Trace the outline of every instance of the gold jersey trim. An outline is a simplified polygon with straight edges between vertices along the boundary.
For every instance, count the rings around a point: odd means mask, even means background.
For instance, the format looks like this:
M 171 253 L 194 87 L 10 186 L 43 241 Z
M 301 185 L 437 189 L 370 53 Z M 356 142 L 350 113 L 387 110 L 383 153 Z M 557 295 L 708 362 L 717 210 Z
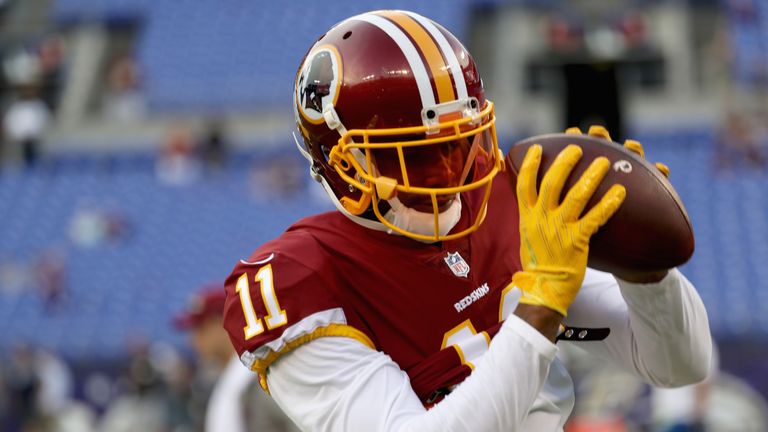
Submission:
M 268 385 L 266 379 L 266 374 L 268 367 L 282 356 L 304 344 L 313 340 L 323 337 L 349 337 L 376 351 L 375 345 L 366 334 L 355 328 L 345 324 L 331 324 L 316 329 L 310 333 L 305 334 L 285 344 L 280 350 L 276 351 L 270 350 L 266 356 L 262 359 L 257 359 L 250 369 L 259 375 L 259 383 L 265 392 L 269 393 Z

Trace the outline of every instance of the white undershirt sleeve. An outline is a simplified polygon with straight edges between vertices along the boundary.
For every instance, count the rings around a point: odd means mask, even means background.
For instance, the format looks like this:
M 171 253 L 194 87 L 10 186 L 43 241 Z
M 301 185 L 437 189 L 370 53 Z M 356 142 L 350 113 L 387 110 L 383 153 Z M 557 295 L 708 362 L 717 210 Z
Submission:
M 473 373 L 446 398 L 430 410 L 425 409 L 411 387 L 407 374 L 386 354 L 372 350 L 352 339 L 341 337 L 327 337 L 314 340 L 283 356 L 268 368 L 267 379 L 271 393 L 278 404 L 303 431 L 474 431 L 518 431 L 546 378 L 550 366 L 558 348 L 536 330 L 516 316 L 510 316 L 493 339 L 488 351 L 477 364 Z
M 576 345 L 598 355 L 614 360 L 624 369 L 637 374 L 653 385 L 661 387 L 675 387 L 699 382 L 707 377 L 712 356 L 712 343 L 706 310 L 693 285 L 676 269 L 672 269 L 661 282 L 649 284 L 637 284 L 618 280 L 609 274 L 588 269 L 582 288 L 570 309 L 565 325 L 592 328 L 609 327 L 611 333 L 605 340 L 575 342 Z

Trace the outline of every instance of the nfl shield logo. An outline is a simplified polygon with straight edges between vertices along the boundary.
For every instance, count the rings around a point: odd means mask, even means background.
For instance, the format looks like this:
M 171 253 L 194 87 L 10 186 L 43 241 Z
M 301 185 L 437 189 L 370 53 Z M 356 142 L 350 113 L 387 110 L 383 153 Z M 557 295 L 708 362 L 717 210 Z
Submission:
M 470 268 L 466 261 L 462 258 L 458 252 L 448 253 L 444 260 L 453 273 L 458 277 L 467 277 L 470 270 Z

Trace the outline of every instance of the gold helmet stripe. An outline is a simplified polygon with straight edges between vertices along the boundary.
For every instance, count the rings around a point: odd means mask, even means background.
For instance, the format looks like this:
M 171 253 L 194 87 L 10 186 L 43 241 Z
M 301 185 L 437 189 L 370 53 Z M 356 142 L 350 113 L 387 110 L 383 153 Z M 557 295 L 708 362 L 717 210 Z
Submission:
M 457 93 L 458 99 L 466 99 L 468 96 L 468 91 L 462 68 L 461 69 L 459 58 L 445 36 L 432 21 L 414 12 L 403 11 L 409 16 L 420 23 L 431 35 L 441 49 L 443 56 L 446 60 L 449 70 L 452 75 Z M 466 63 L 469 54 L 464 49 L 460 54 Z
M 444 59 L 440 49 L 428 31 L 417 21 L 412 17 L 400 11 L 388 10 L 377 12 L 377 14 L 387 18 L 394 22 L 408 34 L 415 43 L 426 61 L 429 70 L 434 80 L 437 91 L 438 103 L 450 102 L 456 100 L 456 96 L 448 67 Z

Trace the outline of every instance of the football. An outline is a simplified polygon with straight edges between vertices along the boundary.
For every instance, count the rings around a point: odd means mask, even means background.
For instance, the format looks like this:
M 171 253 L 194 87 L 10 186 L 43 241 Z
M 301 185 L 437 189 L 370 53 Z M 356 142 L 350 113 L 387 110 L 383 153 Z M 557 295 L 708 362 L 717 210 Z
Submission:
M 506 158 L 506 163 L 512 174 L 509 179 L 515 181 L 526 152 L 532 144 L 542 145 L 542 158 L 538 178 L 539 186 L 544 174 L 561 150 L 571 143 L 582 147 L 583 156 L 573 170 L 563 190 L 563 196 L 571 188 L 593 160 L 601 155 L 609 159 L 611 168 L 585 208 L 585 212 L 595 204 L 613 184 L 619 183 L 626 187 L 627 194 L 625 200 L 617 212 L 590 240 L 588 267 L 613 273 L 633 274 L 639 272 L 657 271 L 678 266 L 684 263 L 692 256 L 694 249 L 694 235 L 688 214 L 676 191 L 666 177 L 653 165 L 637 154 L 610 140 L 590 135 L 560 133 L 536 136 L 522 140 L 513 145 Z

